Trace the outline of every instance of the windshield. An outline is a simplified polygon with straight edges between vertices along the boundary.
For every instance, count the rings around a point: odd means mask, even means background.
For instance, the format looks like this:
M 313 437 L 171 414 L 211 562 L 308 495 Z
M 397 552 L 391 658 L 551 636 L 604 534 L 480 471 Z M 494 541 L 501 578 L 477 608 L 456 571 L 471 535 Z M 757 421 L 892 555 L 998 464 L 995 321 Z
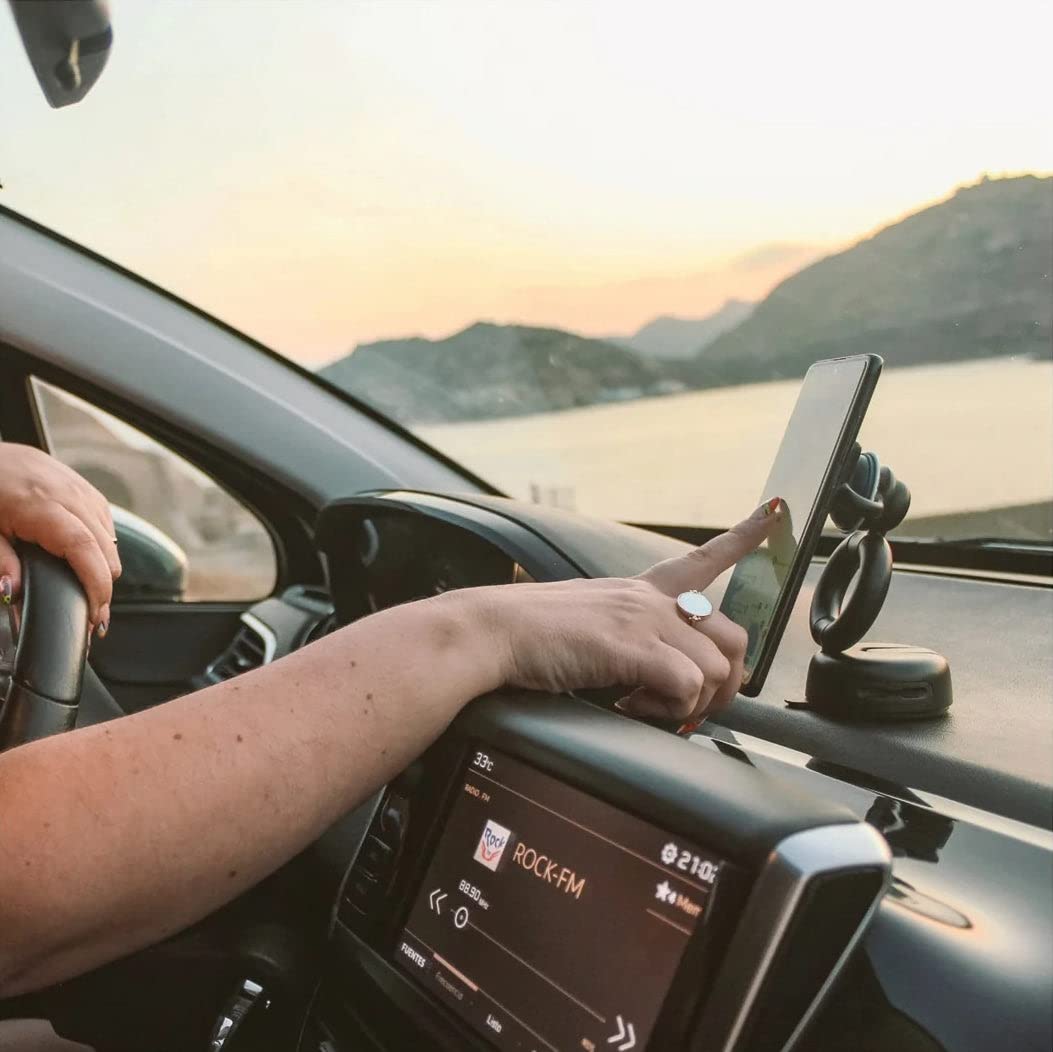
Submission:
M 1053 364 L 1051 356 L 1053 193 L 1047 50 L 1053 24 L 1049 2 L 1013 0 L 983 11 L 952 2 L 855 7 L 843 4 L 551 3 L 157 3 L 153 0 L 113 0 L 114 48 L 106 73 L 83 104 L 53 112 L 44 102 L 12 25 L 0 26 L 0 201 L 160 284 L 365 399 L 510 495 L 628 521 L 713 526 L 734 522 L 755 505 L 806 367 L 819 358 L 875 351 L 887 364 L 861 437 L 914 491 L 906 536 L 1053 538 Z

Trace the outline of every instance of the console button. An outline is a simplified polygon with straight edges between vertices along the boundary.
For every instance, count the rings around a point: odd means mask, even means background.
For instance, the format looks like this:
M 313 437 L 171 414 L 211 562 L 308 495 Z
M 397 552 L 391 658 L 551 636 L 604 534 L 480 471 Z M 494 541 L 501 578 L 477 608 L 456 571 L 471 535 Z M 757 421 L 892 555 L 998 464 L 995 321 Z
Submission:
M 402 796 L 391 794 L 384 801 L 379 814 L 379 838 L 394 850 L 399 850 L 405 831 L 408 819 L 408 800 Z
M 360 851 L 356 866 L 366 873 L 378 878 L 382 878 L 388 875 L 393 855 L 393 849 L 377 837 L 372 835 L 367 838 Z
M 345 901 L 357 909 L 368 914 L 380 898 L 381 887 L 377 880 L 356 866 L 349 875 L 344 895 Z

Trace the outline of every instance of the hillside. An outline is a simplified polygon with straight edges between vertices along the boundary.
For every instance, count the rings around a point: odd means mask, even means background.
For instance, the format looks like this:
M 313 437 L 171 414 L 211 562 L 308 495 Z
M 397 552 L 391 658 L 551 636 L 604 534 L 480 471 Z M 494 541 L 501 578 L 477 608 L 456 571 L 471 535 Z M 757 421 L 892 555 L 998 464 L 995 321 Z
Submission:
M 889 367 L 1003 355 L 1049 356 L 1053 331 L 1053 289 L 1051 285 L 1051 243 L 1053 239 L 1053 178 L 1023 177 L 984 181 L 958 190 L 951 198 L 903 219 L 843 252 L 821 259 L 779 284 L 739 326 L 721 336 L 689 361 L 677 363 L 677 373 L 692 388 L 800 376 L 811 362 L 824 357 L 871 352 L 881 354 Z
M 715 340 L 718 336 L 739 324 L 752 313 L 754 304 L 741 300 L 729 299 L 720 309 L 703 318 L 686 318 L 667 315 L 660 316 L 647 323 L 631 336 L 616 338 L 611 338 L 611 342 L 649 356 L 670 359 L 675 359 L 692 357 Z
M 733 300 L 707 319 L 658 318 L 624 341 L 592 339 L 555 329 L 479 322 L 443 340 L 401 339 L 361 345 L 351 354 L 322 369 L 322 374 L 406 424 L 423 424 L 524 415 L 700 388 L 800 376 L 817 359 L 868 352 L 881 354 L 889 367 L 1007 355 L 1050 356 L 1053 337 L 1052 247 L 1053 241 L 1053 178 L 1023 177 L 983 181 L 885 228 L 847 250 L 821 259 L 782 282 L 757 306 Z
M 521 415 L 666 393 L 682 386 L 665 375 L 661 367 L 624 348 L 558 330 L 514 325 L 506 326 L 480 322 L 445 339 L 432 341 L 421 337 L 359 345 L 353 353 L 323 368 L 320 373 L 347 390 L 366 396 L 375 407 L 402 422 L 418 424 Z

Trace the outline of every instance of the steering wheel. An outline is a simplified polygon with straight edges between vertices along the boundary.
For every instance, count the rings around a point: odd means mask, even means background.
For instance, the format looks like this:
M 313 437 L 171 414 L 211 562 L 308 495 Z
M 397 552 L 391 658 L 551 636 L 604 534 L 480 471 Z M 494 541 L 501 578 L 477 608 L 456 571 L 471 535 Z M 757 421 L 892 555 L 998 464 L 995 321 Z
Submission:
M 66 562 L 33 545 L 21 545 L 20 550 L 23 578 L 21 623 L 7 698 L 0 713 L 0 752 L 28 742 L 72 729 L 77 719 L 88 648 L 89 608 L 86 596 L 77 578 Z

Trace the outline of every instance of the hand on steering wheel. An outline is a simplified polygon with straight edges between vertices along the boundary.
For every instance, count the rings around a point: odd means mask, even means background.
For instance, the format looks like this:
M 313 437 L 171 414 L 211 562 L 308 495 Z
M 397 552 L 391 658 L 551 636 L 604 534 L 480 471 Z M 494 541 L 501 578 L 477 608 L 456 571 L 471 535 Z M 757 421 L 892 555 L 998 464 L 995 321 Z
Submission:
M 70 564 L 88 596 L 90 624 L 102 636 L 108 631 L 113 584 L 121 572 L 113 523 L 107 498 L 71 469 L 34 447 L 11 443 L 0 443 L 0 601 L 9 604 L 21 592 L 22 570 L 13 545 L 15 541 L 31 542 Z

